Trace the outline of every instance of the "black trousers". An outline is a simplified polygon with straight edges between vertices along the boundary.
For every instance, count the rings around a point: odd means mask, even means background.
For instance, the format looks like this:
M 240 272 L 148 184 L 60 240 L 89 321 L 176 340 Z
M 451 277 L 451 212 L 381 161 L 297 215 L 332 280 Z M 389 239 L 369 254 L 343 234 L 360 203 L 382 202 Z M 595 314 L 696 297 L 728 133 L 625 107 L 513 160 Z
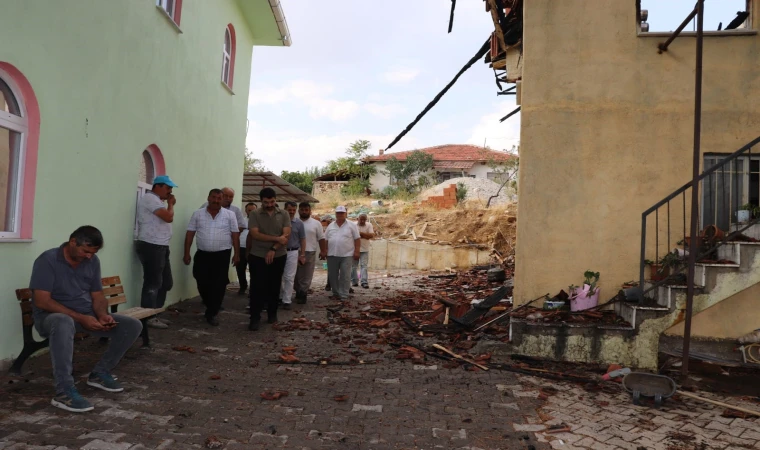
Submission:
M 251 285 L 249 297 L 251 318 L 258 318 L 261 312 L 265 309 L 270 316 L 276 315 L 277 310 L 282 279 L 287 257 L 286 255 L 274 258 L 272 264 L 266 264 L 265 259 L 252 255 L 248 255 L 249 266 L 249 270 L 251 274 Z
M 136 251 L 143 267 L 144 277 L 141 295 L 141 307 L 146 308 L 162 308 L 165 303 L 167 292 L 171 290 L 173 286 L 173 281 L 169 256 L 170 256 L 170 251 L 168 246 L 157 245 L 141 241 L 136 241 Z
M 236 270 L 238 278 L 240 289 L 244 291 L 248 288 L 248 283 L 246 275 L 246 269 L 248 264 L 246 248 L 242 247 L 239 250 L 239 262 L 236 266 Z
M 228 270 L 230 263 L 232 249 L 216 252 L 207 252 L 199 250 L 194 254 L 193 275 L 196 281 L 198 290 L 203 302 L 207 309 L 205 315 L 208 319 L 217 315 L 221 306 L 226 291 L 226 287 L 228 283 Z

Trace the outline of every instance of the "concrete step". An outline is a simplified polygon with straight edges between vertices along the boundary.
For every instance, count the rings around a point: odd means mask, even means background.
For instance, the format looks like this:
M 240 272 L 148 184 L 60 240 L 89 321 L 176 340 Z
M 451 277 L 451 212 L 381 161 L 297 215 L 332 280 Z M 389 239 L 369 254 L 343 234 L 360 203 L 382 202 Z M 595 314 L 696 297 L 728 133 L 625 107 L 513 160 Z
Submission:
M 637 329 L 646 320 L 655 319 L 671 313 L 671 308 L 658 305 L 641 306 L 635 303 L 625 302 L 619 302 L 615 304 L 615 313 L 622 318 L 631 324 L 634 329 Z

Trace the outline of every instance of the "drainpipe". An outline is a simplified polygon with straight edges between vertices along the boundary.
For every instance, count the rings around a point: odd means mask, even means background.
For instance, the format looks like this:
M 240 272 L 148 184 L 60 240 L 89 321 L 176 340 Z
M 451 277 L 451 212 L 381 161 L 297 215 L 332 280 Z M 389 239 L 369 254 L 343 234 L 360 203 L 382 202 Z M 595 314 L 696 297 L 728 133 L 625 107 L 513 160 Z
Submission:
M 289 30 L 282 6 L 280 0 L 269 0 L 269 3 L 277 23 L 278 29 L 281 35 L 281 37 L 284 46 L 291 46 L 291 39 Z

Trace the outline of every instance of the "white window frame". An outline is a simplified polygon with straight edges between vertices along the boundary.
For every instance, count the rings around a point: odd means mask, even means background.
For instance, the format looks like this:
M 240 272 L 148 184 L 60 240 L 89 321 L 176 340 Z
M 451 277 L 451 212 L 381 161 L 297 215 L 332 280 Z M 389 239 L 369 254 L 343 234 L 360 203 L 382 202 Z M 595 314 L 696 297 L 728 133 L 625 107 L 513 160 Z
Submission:
M 229 27 L 225 27 L 225 35 L 223 45 L 223 54 L 222 77 L 221 75 L 222 82 L 230 88 L 232 87 L 230 84 L 230 78 L 232 74 L 232 69 L 231 65 L 232 57 L 232 38 Z M 226 69 L 226 78 L 225 75 L 225 67 Z M 228 42 L 229 44 L 229 49 L 228 46 Z
M 8 113 L 4 111 L 0 111 L 0 127 L 7 129 L 20 135 L 18 162 L 16 178 L 16 186 L 10 188 L 15 189 L 14 208 L 12 212 L 13 216 L 12 221 L 13 226 L 11 231 L 0 231 L 0 239 L 20 239 L 21 225 L 20 221 L 22 212 L 22 192 L 24 184 L 24 177 L 26 158 L 26 142 L 28 138 L 29 131 L 27 113 L 25 105 L 19 89 L 11 78 L 9 74 L 0 69 L 0 79 L 9 87 L 12 94 L 19 107 L 21 117 Z
M 177 2 L 174 0 L 156 0 L 156 5 L 162 9 L 175 23 L 176 25 L 176 18 L 175 20 Z
M 138 209 L 137 209 L 139 202 L 143 195 L 152 190 L 152 185 L 145 183 L 141 181 L 138 181 L 137 186 L 136 194 L 134 230 L 133 237 L 134 240 L 137 240 L 139 230 L 138 219 Z

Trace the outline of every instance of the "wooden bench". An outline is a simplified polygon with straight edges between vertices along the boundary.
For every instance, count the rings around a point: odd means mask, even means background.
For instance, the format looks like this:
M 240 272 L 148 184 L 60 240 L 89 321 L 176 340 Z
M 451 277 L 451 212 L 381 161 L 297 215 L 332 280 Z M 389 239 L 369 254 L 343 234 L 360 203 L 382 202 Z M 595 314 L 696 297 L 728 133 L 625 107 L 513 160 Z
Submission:
M 39 350 L 48 347 L 49 340 L 35 341 L 33 334 L 34 321 L 32 303 L 32 291 L 28 289 L 16 289 L 16 296 L 20 303 L 22 319 L 24 347 L 9 370 L 13 374 L 20 375 L 23 364 L 30 356 Z M 143 346 L 149 346 L 150 344 L 147 324 L 144 320 L 165 310 L 165 308 L 156 308 L 156 309 L 137 307 L 130 308 L 122 311 L 118 311 L 118 306 L 127 302 L 123 287 L 119 276 L 102 278 L 103 292 L 107 300 L 112 314 L 116 313 L 143 321 L 143 328 L 141 336 L 143 340 Z M 108 338 L 101 338 L 102 341 Z

